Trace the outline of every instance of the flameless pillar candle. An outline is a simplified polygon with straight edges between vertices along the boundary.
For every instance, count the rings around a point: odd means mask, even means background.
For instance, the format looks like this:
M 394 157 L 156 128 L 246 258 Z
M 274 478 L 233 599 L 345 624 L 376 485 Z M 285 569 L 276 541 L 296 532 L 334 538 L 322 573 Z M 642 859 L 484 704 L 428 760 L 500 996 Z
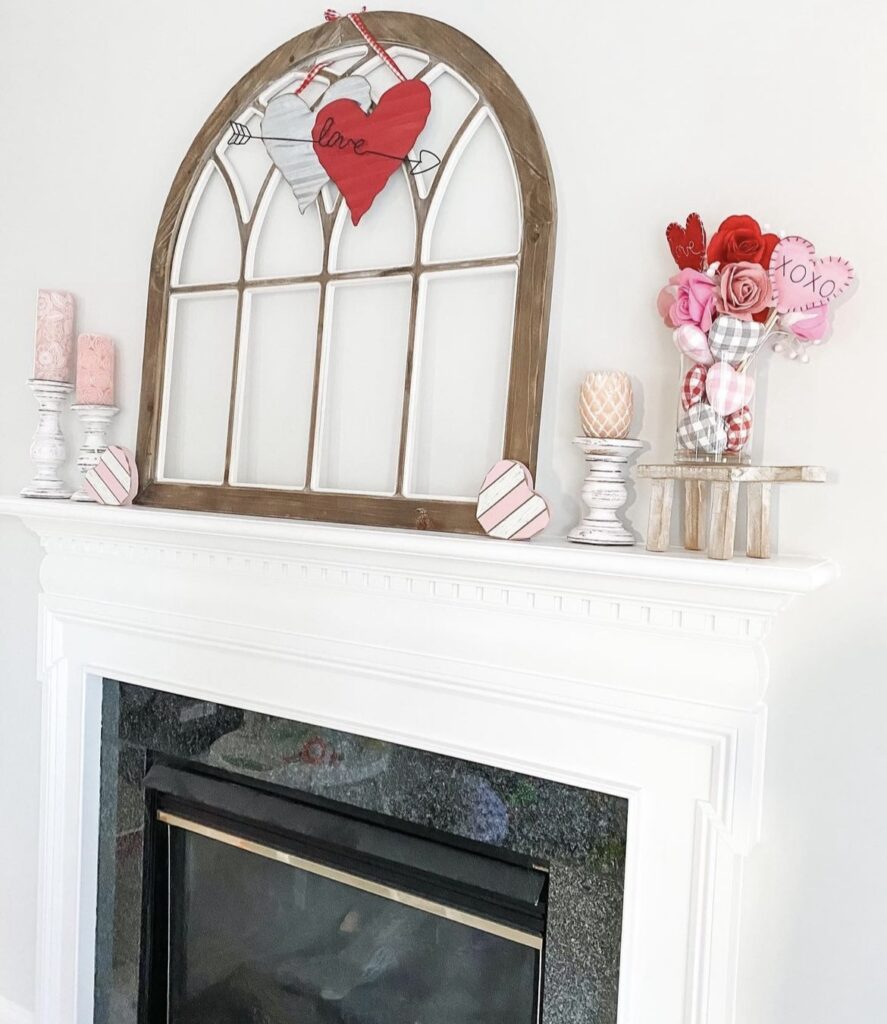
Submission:
M 78 339 L 77 350 L 77 369 L 75 403 L 79 405 L 91 405 L 114 406 L 114 380 L 115 358 L 114 344 L 110 337 L 91 334 L 81 334 Z
M 38 291 L 37 304 L 34 379 L 67 383 L 71 382 L 71 359 L 73 343 L 74 315 L 74 297 L 70 293 L 42 289 Z

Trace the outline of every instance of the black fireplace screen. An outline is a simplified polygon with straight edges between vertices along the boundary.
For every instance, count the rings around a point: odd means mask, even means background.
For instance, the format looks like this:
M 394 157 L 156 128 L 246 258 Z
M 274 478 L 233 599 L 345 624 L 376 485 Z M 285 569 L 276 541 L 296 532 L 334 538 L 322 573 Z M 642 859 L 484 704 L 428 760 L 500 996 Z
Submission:
M 154 823 L 151 897 L 145 909 L 146 945 L 150 950 L 143 1020 L 156 1024 L 537 1024 L 540 1015 L 547 881 L 545 866 L 492 853 L 475 843 L 456 846 L 425 829 L 408 833 L 379 817 L 355 817 L 353 809 L 243 784 L 244 780 L 156 764 L 146 782 Z

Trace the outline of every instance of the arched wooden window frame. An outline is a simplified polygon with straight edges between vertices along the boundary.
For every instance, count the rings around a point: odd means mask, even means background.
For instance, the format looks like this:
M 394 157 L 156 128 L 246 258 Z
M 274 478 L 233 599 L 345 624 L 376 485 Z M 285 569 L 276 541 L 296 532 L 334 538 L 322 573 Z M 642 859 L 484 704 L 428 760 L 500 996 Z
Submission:
M 157 473 L 172 268 L 177 239 L 190 198 L 206 164 L 229 129 L 229 123 L 270 84 L 295 69 L 306 70 L 330 52 L 361 40 L 346 18 L 305 31 L 271 53 L 242 78 L 220 102 L 197 135 L 179 169 L 167 198 L 155 240 L 150 274 L 137 452 L 142 487 L 136 501 L 142 505 L 237 514 L 303 518 L 312 520 L 472 533 L 479 532 L 474 505 L 464 501 L 312 491 L 310 478 L 300 491 L 227 484 L 230 466 L 234 392 L 232 387 L 225 480 L 221 485 L 157 480 Z M 421 50 L 467 79 L 499 122 L 516 170 L 523 226 L 517 259 L 517 277 L 510 366 L 502 456 L 523 462 L 535 473 L 549 321 L 556 220 L 556 204 L 552 173 L 544 140 L 529 105 L 505 70 L 478 43 L 444 23 L 411 13 L 375 12 L 363 16 L 367 27 L 386 48 L 399 45 Z M 404 385 L 403 424 L 409 412 L 413 333 L 411 329 Z M 398 491 L 403 473 L 405 428 L 401 440 Z M 237 379 L 237 347 L 233 378 Z M 245 286 L 241 269 L 240 290 Z

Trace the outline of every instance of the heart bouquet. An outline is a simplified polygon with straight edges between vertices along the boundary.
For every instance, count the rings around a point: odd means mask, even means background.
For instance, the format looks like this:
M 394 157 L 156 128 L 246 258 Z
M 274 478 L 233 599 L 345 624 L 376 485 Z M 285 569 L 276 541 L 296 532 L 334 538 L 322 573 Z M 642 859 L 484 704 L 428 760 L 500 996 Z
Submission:
M 809 344 L 820 344 L 829 328 L 828 305 L 846 291 L 853 278 L 853 268 L 842 257 L 816 258 L 813 245 L 804 238 L 765 233 L 750 215 L 728 216 L 709 241 L 698 213 L 688 216 L 685 227 L 671 223 L 665 234 L 679 270 L 659 293 L 657 307 L 666 324 L 673 329 L 673 340 L 682 357 L 679 416 L 675 459 L 682 461 L 746 461 L 753 420 L 756 357 L 767 345 L 805 363 Z

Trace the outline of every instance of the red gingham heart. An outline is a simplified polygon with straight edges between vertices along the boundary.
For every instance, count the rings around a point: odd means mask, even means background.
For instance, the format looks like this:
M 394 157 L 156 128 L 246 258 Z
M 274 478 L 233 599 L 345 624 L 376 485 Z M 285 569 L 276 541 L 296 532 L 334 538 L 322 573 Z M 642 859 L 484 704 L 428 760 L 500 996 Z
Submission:
M 738 452 L 748 443 L 752 426 L 752 416 L 749 406 L 745 406 L 726 418 L 725 423 L 727 430 L 727 439 L 726 450 L 733 452 Z
M 695 364 L 687 373 L 684 378 L 681 391 L 681 401 L 684 409 L 688 410 L 694 405 L 701 401 L 704 395 L 707 372 L 707 367 L 701 364 Z

